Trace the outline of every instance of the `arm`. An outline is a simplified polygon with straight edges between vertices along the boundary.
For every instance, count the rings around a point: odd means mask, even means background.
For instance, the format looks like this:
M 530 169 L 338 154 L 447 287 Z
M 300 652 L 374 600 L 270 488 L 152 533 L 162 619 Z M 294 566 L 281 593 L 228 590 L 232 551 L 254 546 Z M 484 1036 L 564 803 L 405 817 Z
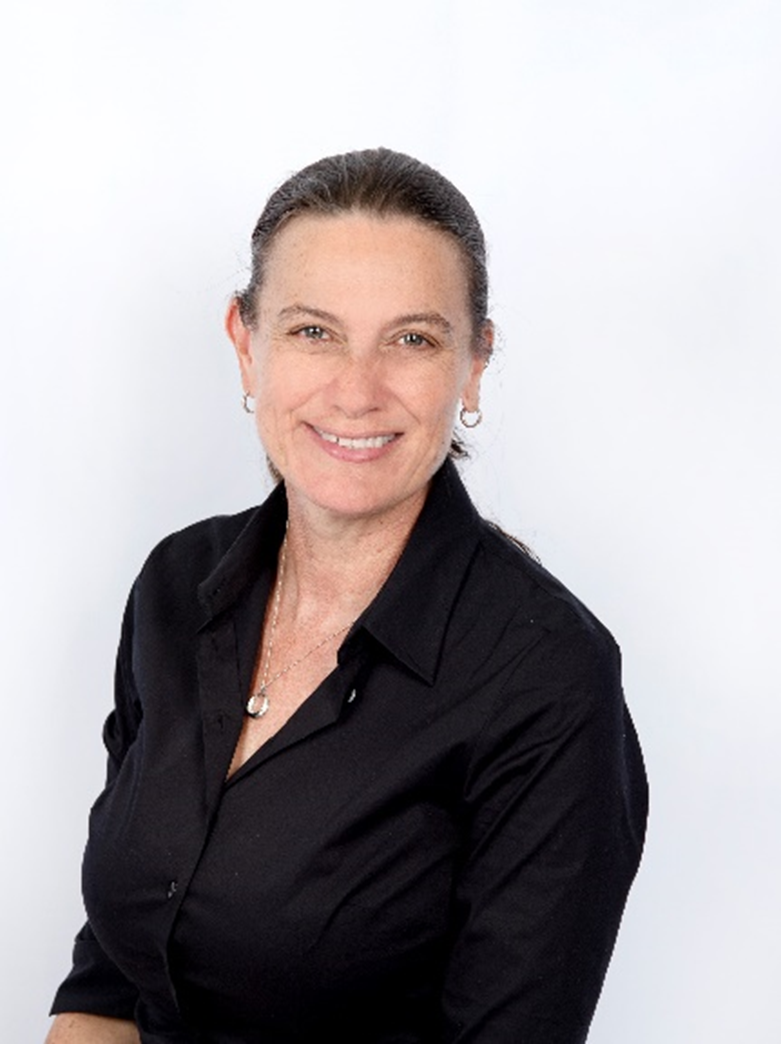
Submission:
M 76 1013 L 63 1013 L 56 1016 L 46 1037 L 45 1044 L 140 1044 L 140 1036 L 134 1023 L 126 1020 Z
M 455 933 L 443 992 L 444 1040 L 452 1044 L 584 1044 L 618 929 L 625 900 L 640 858 L 648 803 L 641 754 L 621 693 L 617 647 L 605 632 L 577 625 L 563 634 L 545 633 L 519 665 L 483 731 L 473 754 L 466 794 L 467 848 L 455 895 Z
M 74 944 L 72 970 L 57 992 L 51 1011 L 56 1017 L 46 1044 L 67 1044 L 105 1040 L 106 1044 L 114 1044 L 115 1037 L 100 1034 L 117 1033 L 116 1044 L 139 1040 L 132 1018 L 138 994 L 136 989 L 105 954 L 90 926 L 86 924 L 77 935 Z M 141 719 L 141 710 L 133 684 L 131 658 L 133 609 L 134 601 L 132 592 L 124 616 L 115 672 L 115 705 L 105 724 L 103 736 L 108 756 L 106 787 L 112 786 L 127 752 L 135 739 Z M 135 1036 L 127 1036 L 129 1026 Z

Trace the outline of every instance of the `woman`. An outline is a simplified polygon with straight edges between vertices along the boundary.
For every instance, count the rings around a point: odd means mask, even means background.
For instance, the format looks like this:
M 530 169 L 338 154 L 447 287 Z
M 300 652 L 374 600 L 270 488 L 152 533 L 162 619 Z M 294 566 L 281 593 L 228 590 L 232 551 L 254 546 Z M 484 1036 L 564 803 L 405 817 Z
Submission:
M 129 1041 L 228 1044 L 328 1041 L 574 1044 L 585 1038 L 642 846 L 647 797 L 639 749 L 621 694 L 617 646 L 592 615 L 520 547 L 478 517 L 449 457 L 461 451 L 452 434 L 456 414 L 467 427 L 479 422 L 480 380 L 493 348 L 482 232 L 468 201 L 436 171 L 408 157 L 382 149 L 327 158 L 299 172 L 273 194 L 254 232 L 252 280 L 228 307 L 227 329 L 238 356 L 245 398 L 279 485 L 263 506 L 236 517 L 212 519 L 167 538 L 150 556 L 131 593 L 118 653 L 116 705 L 104 732 L 109 756 L 108 785 L 92 810 L 83 881 L 89 922 L 77 938 L 73 970 L 56 997 L 50 1044 Z

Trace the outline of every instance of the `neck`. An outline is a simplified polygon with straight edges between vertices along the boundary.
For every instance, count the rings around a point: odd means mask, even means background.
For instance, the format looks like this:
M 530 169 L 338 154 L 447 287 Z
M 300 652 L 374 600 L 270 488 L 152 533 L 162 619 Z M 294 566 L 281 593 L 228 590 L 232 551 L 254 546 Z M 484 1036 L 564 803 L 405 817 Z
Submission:
M 372 600 L 398 561 L 425 500 L 425 489 L 419 496 L 381 515 L 364 518 L 344 518 L 318 511 L 299 501 L 294 492 L 287 495 L 289 511 L 284 605 L 285 617 L 302 627 L 317 619 L 321 631 L 325 626 L 335 626 L 355 620 Z

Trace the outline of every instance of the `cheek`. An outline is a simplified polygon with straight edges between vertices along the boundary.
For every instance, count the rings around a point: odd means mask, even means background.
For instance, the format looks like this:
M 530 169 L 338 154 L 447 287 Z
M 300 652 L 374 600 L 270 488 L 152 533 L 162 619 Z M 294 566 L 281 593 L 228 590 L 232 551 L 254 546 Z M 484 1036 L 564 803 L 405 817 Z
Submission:
M 458 374 L 448 372 L 428 376 L 425 381 L 418 384 L 412 392 L 419 418 L 432 427 L 450 426 L 454 418 L 460 398 L 461 384 Z
M 294 366 L 286 366 L 284 358 L 262 367 L 259 372 L 257 401 L 261 410 L 270 416 L 275 415 L 281 417 L 293 410 L 306 396 L 306 381 Z
M 308 368 L 296 365 L 293 359 L 275 360 L 274 365 L 267 365 L 260 374 L 255 405 L 257 431 L 269 455 L 284 457 L 286 445 L 293 437 L 303 410 L 317 392 L 320 385 L 316 375 Z

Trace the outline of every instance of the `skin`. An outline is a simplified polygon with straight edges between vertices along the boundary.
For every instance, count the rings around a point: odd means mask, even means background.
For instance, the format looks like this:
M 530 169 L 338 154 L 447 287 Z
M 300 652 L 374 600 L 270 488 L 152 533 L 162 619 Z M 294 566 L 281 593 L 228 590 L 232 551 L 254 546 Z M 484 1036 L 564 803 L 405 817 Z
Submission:
M 140 1044 L 140 1037 L 135 1024 L 130 1021 L 78 1013 L 64 1013 L 55 1017 L 44 1044 Z

